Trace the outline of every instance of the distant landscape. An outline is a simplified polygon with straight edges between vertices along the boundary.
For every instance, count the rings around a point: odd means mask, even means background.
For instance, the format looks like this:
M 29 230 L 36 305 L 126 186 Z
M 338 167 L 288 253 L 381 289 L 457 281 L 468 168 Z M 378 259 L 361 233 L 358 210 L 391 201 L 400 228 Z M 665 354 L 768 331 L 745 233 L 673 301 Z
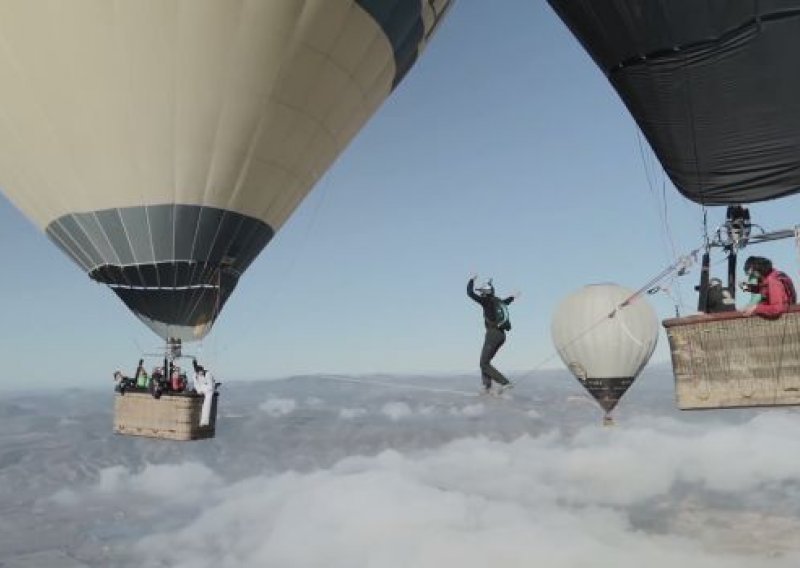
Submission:
M 800 557 L 800 415 L 792 409 L 683 413 L 674 408 L 670 369 L 657 366 L 645 372 L 618 407 L 616 427 L 601 427 L 602 413 L 566 372 L 519 373 L 510 400 L 479 396 L 477 376 L 303 376 L 274 381 L 224 383 L 216 440 L 181 443 L 115 436 L 111 431 L 112 391 L 78 389 L 45 393 L 7 393 L 0 403 L 0 564 L 1 568 L 107 566 L 334 566 L 349 567 L 450 566 L 574 566 L 578 565 L 651 566 L 797 566 Z

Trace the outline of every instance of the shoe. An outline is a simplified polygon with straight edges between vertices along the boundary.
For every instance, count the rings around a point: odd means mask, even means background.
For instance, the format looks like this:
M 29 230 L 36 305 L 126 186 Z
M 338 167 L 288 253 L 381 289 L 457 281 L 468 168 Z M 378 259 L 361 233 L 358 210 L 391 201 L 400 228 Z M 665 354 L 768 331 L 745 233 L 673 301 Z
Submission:
M 514 388 L 514 384 L 510 380 L 508 383 L 501 385 L 498 389 L 498 393 L 502 393 L 510 389 Z

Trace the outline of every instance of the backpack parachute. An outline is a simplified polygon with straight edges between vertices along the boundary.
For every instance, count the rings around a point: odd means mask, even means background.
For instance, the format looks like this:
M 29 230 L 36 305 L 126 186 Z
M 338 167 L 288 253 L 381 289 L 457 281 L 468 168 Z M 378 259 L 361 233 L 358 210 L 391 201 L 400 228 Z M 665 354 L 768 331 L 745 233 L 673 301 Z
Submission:
M 498 298 L 494 298 L 494 320 L 490 322 L 493 327 L 507 331 L 511 329 L 509 319 L 509 313 L 508 308 L 504 301 Z

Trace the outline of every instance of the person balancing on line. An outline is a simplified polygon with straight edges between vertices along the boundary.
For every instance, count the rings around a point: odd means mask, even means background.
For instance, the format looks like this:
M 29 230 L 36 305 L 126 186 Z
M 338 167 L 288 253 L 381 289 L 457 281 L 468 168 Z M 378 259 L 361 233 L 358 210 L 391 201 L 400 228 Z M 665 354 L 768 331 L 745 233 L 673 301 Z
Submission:
M 509 317 L 508 305 L 521 295 L 517 292 L 504 299 L 497 298 L 490 278 L 487 283 L 476 290 L 474 285 L 478 274 L 472 274 L 468 282 L 467 289 L 468 296 L 482 306 L 486 331 L 480 358 L 480 366 L 484 390 L 487 394 L 491 392 L 492 380 L 500 385 L 499 389 L 500 393 L 514 385 L 490 363 L 506 339 L 506 332 L 511 329 Z

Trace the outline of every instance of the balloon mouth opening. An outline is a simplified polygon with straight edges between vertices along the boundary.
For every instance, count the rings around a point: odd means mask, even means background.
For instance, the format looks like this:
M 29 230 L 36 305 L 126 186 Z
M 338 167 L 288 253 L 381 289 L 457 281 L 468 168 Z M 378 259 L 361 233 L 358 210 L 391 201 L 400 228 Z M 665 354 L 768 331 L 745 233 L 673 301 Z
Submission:
M 95 279 L 107 285 L 140 320 L 162 339 L 175 337 L 187 342 L 200 340 L 207 335 L 237 284 L 239 272 L 226 265 L 215 262 L 167 262 L 140 266 L 119 266 L 105 265 L 89 274 Z

